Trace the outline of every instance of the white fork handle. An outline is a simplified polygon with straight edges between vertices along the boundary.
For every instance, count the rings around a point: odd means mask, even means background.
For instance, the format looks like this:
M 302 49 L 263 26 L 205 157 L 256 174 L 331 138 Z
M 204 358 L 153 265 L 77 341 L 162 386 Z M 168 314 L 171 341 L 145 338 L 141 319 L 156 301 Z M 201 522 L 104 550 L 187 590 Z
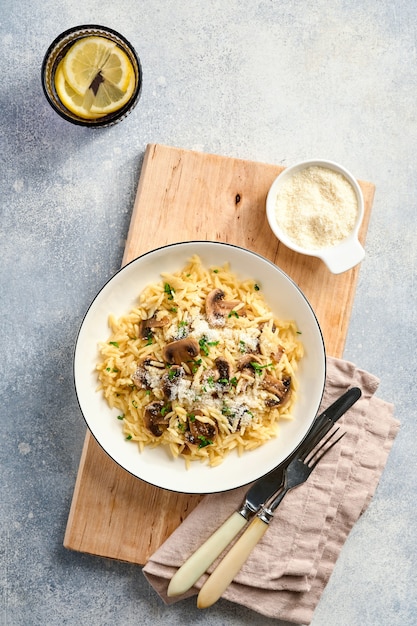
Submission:
M 268 525 L 260 519 L 256 517 L 209 577 L 201 589 L 197 599 L 197 604 L 198 608 L 207 608 L 216 602 L 227 588 L 241 568 L 249 556 L 255 546 L 266 532 Z
M 167 594 L 169 597 L 183 594 L 192 587 L 195 583 L 227 546 L 238 534 L 246 524 L 247 520 L 236 511 L 209 537 L 206 542 L 199 547 L 179 569 L 174 575 L 169 584 Z

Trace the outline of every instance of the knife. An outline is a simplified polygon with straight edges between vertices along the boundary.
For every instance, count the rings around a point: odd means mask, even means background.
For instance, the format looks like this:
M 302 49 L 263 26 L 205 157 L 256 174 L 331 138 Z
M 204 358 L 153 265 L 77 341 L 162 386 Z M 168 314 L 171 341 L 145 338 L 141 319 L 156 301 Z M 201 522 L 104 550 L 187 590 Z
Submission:
M 216 602 L 228 587 L 249 557 L 252 551 L 264 535 L 270 523 L 274 516 L 275 510 L 288 492 L 306 482 L 317 463 L 345 436 L 345 432 L 335 438 L 340 428 L 336 428 L 317 445 L 311 456 L 311 451 L 304 453 L 292 460 L 285 472 L 284 486 L 269 504 L 262 507 L 260 511 L 209 576 L 200 590 L 197 599 L 197 607 L 201 609 L 207 608 Z
M 185 562 L 175 573 L 170 582 L 167 591 L 169 597 L 181 595 L 190 589 L 201 576 L 245 526 L 271 497 L 282 488 L 285 470 L 293 458 L 303 450 L 313 449 L 320 440 L 332 427 L 335 423 L 361 396 L 361 390 L 355 386 L 347 391 L 322 413 L 315 418 L 312 426 L 303 440 L 292 454 L 272 471 L 258 480 L 250 487 L 240 508 L 231 515 Z

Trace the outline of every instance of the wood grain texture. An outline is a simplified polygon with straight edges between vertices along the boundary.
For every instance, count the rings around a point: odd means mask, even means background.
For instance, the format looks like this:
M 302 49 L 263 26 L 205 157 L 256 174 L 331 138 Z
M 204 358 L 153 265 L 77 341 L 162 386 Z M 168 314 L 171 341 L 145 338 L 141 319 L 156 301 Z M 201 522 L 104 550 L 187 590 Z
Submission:
M 328 355 L 342 357 L 360 266 L 339 275 L 333 275 L 319 259 L 296 254 L 276 240 L 269 228 L 265 213 L 265 201 L 270 185 L 284 167 L 179 149 L 151 143 L 146 150 L 123 259 L 123 265 L 150 250 L 166 244 L 189 240 L 213 240 L 236 244 L 254 251 L 273 261 L 297 283 L 311 303 L 320 324 Z M 63 545 L 70 549 L 140 564 L 144 563 L 201 500 L 202 496 L 172 493 L 149 485 L 132 476 L 114 463 L 87 431 Z M 365 213 L 359 239 L 364 245 L 375 189 L 370 182 L 359 181 L 364 196 Z

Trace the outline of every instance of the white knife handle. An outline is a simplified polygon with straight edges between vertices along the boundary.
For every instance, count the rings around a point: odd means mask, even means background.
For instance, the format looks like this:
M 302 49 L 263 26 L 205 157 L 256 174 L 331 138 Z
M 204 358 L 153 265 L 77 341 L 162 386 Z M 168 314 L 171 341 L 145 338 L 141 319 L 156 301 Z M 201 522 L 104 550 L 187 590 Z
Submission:
M 172 578 L 168 587 L 167 594 L 169 597 L 183 594 L 192 587 L 195 583 L 227 546 L 238 534 L 248 521 L 236 511 L 209 537 L 206 542 L 199 547 L 179 569 Z
M 218 600 L 237 574 L 249 556 L 251 552 L 267 530 L 268 525 L 256 516 L 243 534 L 209 577 L 201 589 L 197 599 L 197 604 L 198 608 L 206 608 L 212 605 Z

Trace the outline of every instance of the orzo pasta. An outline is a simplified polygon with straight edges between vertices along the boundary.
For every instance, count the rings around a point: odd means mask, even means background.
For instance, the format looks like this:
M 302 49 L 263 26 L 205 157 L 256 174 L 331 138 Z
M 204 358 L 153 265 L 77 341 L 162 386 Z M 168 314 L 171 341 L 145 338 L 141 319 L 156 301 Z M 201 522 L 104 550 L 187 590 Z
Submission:
M 279 420 L 290 419 L 297 392 L 296 368 L 303 355 L 303 347 L 294 321 L 277 319 L 269 308 L 262 294 L 262 287 L 254 279 L 240 280 L 230 270 L 229 265 L 205 268 L 196 254 L 180 272 L 162 274 L 159 282 L 147 286 L 138 297 L 137 307 L 119 319 L 109 316 L 110 337 L 100 345 L 100 360 L 97 366 L 100 389 L 111 408 L 117 409 L 125 437 L 138 444 L 140 451 L 146 446 L 167 446 L 174 457 L 183 457 L 185 461 L 202 460 L 217 466 L 232 449 L 239 453 L 256 448 L 278 434 Z

